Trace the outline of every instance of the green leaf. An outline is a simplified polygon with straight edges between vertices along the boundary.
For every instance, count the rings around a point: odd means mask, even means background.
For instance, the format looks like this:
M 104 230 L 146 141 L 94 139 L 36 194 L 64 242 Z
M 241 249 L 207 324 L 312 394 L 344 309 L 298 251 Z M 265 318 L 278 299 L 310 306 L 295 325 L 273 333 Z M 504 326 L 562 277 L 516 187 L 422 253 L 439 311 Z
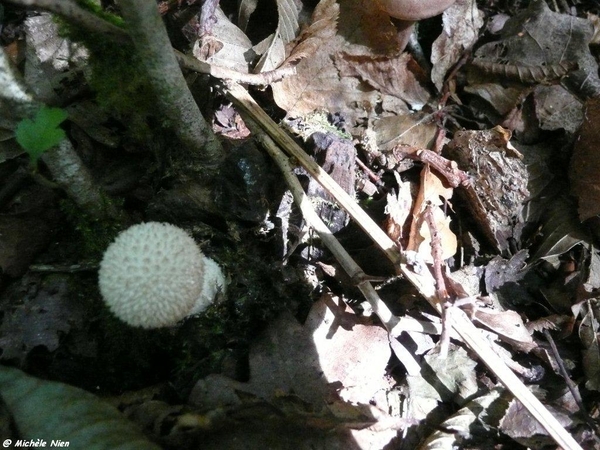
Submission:
M 56 145 L 65 137 L 65 132 L 57 127 L 68 117 L 68 113 L 64 110 L 59 108 L 49 108 L 43 105 L 38 111 L 34 119 L 23 119 L 18 125 L 16 131 L 16 140 L 28 153 L 33 163 L 36 163 L 42 153 Z
M 86 391 L 61 383 L 41 380 L 27 375 L 18 369 L 0 366 L 0 394 L 11 413 L 22 438 L 28 440 L 41 439 L 49 443 L 53 440 L 69 442 L 69 448 L 92 450 L 161 450 L 158 446 L 148 441 L 139 429 L 114 407 Z

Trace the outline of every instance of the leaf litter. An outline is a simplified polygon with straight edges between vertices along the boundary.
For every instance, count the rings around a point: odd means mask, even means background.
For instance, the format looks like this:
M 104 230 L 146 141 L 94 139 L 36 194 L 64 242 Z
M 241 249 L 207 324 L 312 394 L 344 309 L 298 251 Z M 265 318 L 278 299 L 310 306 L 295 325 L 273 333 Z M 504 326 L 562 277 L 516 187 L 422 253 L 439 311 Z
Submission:
M 595 130 L 598 88 L 597 63 L 590 49 L 594 20 L 551 9 L 542 1 L 532 1 L 527 9 L 505 11 L 500 33 L 483 29 L 484 20 L 499 11 L 478 8 L 473 0 L 461 0 L 442 14 L 441 31 L 431 37 L 431 67 L 422 66 L 414 52 L 400 52 L 393 22 L 369 0 L 320 1 L 307 22 L 308 4 L 277 0 L 275 27 L 261 43 L 248 39 L 254 7 L 247 1 L 247 18 L 236 24 L 229 15 L 217 9 L 211 33 L 192 41 L 194 56 L 206 62 L 245 73 L 274 71 L 283 66 L 295 67 L 296 74 L 271 84 L 275 105 L 301 124 L 309 113 L 323 112 L 335 129 L 335 114 L 341 115 L 353 139 L 329 138 L 323 165 L 338 178 L 348 175 L 347 190 L 384 222 L 389 235 L 421 264 L 420 270 L 435 270 L 437 287 L 444 283 L 448 297 L 461 306 L 503 360 L 532 385 L 532 389 L 562 425 L 587 446 L 593 445 L 597 424 L 600 362 L 598 308 L 600 265 L 596 247 L 598 190 Z M 460 446 L 479 448 L 505 443 L 539 449 L 552 444 L 545 430 L 476 360 L 454 335 L 444 355 L 436 337 L 409 330 L 397 338 L 412 352 L 421 369 L 414 374 L 390 344 L 392 337 L 369 311 L 348 279 L 330 276 L 323 268 L 335 266 L 317 242 L 299 232 L 305 226 L 290 207 L 278 218 L 286 224 L 285 242 L 295 238 L 297 245 L 282 252 L 293 263 L 295 250 L 311 271 L 316 300 L 303 322 L 286 310 L 249 344 L 247 378 L 212 374 L 196 381 L 187 403 L 192 412 L 171 412 L 181 424 L 164 441 L 173 444 L 191 429 L 198 433 L 205 413 L 225 414 L 219 425 L 243 424 L 236 436 L 253 449 L 269 441 L 278 449 L 281 430 L 292 430 L 288 443 L 296 448 L 453 448 Z M 73 306 L 62 302 L 63 286 L 33 299 L 26 312 L 4 305 L 0 341 L 3 359 L 25 360 L 30 350 L 41 345 L 54 352 L 79 316 L 68 316 Z M 34 250 L 14 256 L 24 240 L 9 221 L 28 217 L 1 211 L 10 238 L 0 248 L 0 262 L 5 275 L 17 278 L 48 243 L 37 233 L 40 224 L 26 225 Z M 383 275 L 381 295 L 399 317 L 408 313 L 436 325 L 442 324 L 404 281 L 389 272 L 373 273 L 367 257 L 366 270 L 377 279 Z M 246 135 L 246 127 L 227 105 L 217 113 L 215 126 L 234 140 Z M 60 74 L 69 68 L 44 59 L 45 96 L 61 95 Z M 355 244 L 357 232 L 344 216 L 331 230 L 358 256 L 372 252 Z M 270 205 L 269 188 L 264 184 L 249 200 L 260 203 L 260 214 L 245 215 L 243 219 L 273 230 L 276 222 L 260 223 Z M 567 389 L 560 366 L 566 366 L 576 393 L 585 398 L 582 406 Z M 149 185 L 140 185 L 129 201 L 144 202 L 148 197 Z M 105 125 L 88 121 L 80 126 L 91 136 Z M 227 448 L 225 441 L 208 440 L 206 448 Z M 432 148 L 441 154 L 434 164 L 423 151 Z M 369 179 L 370 189 L 355 189 L 355 182 Z M 549 345 L 547 333 L 554 335 L 557 353 Z M 397 146 L 417 148 L 410 155 Z M 343 163 L 351 152 L 357 163 Z M 466 176 L 453 184 L 450 174 Z M 308 188 L 313 201 L 319 194 Z M 38 321 L 41 309 L 49 313 Z M 217 425 L 208 434 L 219 435 Z

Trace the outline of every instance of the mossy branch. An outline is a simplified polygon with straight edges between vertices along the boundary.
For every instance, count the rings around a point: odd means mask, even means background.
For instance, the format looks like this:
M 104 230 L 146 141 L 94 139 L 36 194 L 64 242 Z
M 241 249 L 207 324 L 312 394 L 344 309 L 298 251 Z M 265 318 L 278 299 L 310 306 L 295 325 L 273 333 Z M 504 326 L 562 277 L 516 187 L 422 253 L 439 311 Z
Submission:
M 144 67 L 155 93 L 159 107 L 165 119 L 173 124 L 173 128 L 182 144 L 190 151 L 199 152 L 205 161 L 207 170 L 215 169 L 223 154 L 222 147 L 207 122 L 203 117 L 188 87 L 172 49 L 170 41 L 154 0 L 122 0 L 120 3 L 121 11 L 126 23 L 127 29 L 132 39 L 140 64 Z

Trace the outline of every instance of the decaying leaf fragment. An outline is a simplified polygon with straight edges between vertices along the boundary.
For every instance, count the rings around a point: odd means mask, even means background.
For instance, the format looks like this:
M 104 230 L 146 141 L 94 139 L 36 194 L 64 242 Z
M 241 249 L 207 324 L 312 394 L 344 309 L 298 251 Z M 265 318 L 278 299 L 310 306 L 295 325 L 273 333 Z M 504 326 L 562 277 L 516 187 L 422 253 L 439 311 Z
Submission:
M 578 198 L 578 206 L 579 218 L 583 221 L 600 213 L 600 152 L 598 152 L 598 144 L 600 140 L 600 129 L 597 125 L 600 121 L 600 98 L 592 98 L 586 102 L 585 117 L 580 133 L 579 139 L 576 141 L 573 154 L 569 173 L 573 194 Z
M 573 305 L 572 309 L 575 317 L 581 317 L 581 322 L 579 326 L 578 333 L 584 347 L 583 354 L 583 366 L 587 381 L 586 388 L 591 390 L 600 391 L 600 323 L 599 319 L 600 315 L 600 303 L 596 298 Z
M 500 127 L 496 127 L 490 130 L 478 131 L 458 131 L 447 147 L 448 157 L 456 162 L 461 170 L 466 171 L 471 177 L 471 184 L 461 189 L 475 220 L 486 238 L 498 251 L 503 252 L 509 248 L 509 241 L 513 236 L 515 227 L 519 222 L 523 203 L 529 198 L 527 169 L 522 160 L 522 156 L 510 143 L 510 132 Z

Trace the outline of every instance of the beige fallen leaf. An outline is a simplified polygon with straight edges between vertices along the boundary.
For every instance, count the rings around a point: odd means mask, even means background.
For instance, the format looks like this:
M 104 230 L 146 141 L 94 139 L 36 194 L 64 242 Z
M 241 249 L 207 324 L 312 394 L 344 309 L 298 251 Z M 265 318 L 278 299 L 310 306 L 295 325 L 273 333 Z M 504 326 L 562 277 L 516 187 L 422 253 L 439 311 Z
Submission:
M 521 444 L 530 447 L 541 448 L 547 445 L 555 444 L 546 431 L 540 424 L 523 406 L 517 399 L 511 399 L 504 416 L 501 420 L 498 427 L 499 430 Z M 562 426 L 567 427 L 573 423 L 573 420 L 569 417 L 571 414 L 550 405 L 546 405 L 556 419 L 560 422 Z M 538 392 L 536 396 L 543 396 L 544 392 Z
M 196 41 L 193 48 L 193 55 L 198 59 L 217 66 L 229 68 L 244 73 L 249 72 L 249 59 L 248 52 L 251 51 L 252 46 L 251 42 L 244 32 L 243 32 L 228 19 L 220 8 L 216 8 L 215 13 L 215 22 L 212 29 L 212 34 Z
M 473 317 L 475 321 L 483 325 L 498 335 L 500 339 L 508 343 L 514 348 L 527 353 L 537 346 L 519 314 L 512 310 L 500 311 L 485 308 L 487 309 L 476 309 Z
M 431 77 L 438 90 L 441 91 L 446 74 L 459 60 L 465 52 L 471 49 L 479 37 L 479 32 L 484 23 L 483 15 L 477 7 L 475 0 L 458 0 L 443 12 L 443 28 L 441 34 L 432 45 L 431 55 L 432 69 Z
M 285 45 L 296 38 L 299 28 L 298 19 L 299 11 L 294 0 L 277 0 L 278 21 L 276 31 L 269 39 L 269 44 L 268 48 L 261 57 L 255 68 L 256 71 L 261 72 L 269 71 L 279 67 L 286 57 Z
M 373 130 L 376 135 L 377 148 L 381 151 L 390 151 L 399 144 L 407 145 L 420 148 L 430 148 L 434 141 L 437 130 L 437 126 L 429 115 L 418 112 L 409 114 L 383 117 L 376 119 L 373 123 Z

